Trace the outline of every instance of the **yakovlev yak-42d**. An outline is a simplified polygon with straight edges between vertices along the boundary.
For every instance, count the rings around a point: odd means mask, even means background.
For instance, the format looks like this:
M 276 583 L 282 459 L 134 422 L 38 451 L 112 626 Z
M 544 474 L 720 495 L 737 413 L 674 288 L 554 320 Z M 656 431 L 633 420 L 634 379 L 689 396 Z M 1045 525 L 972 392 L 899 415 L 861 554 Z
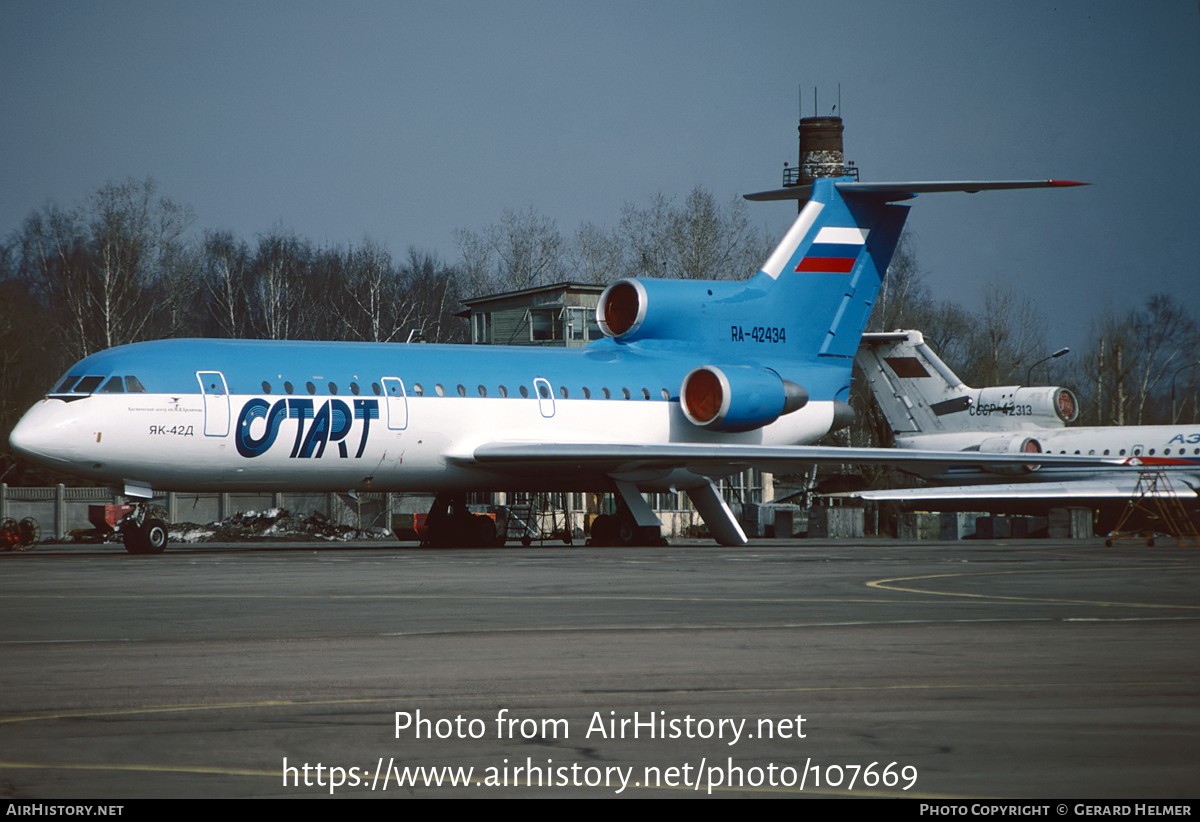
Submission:
M 757 195 L 750 199 L 809 199 L 789 231 L 758 272 L 747 281 L 623 279 L 601 294 L 596 316 L 605 337 L 581 349 L 280 341 L 176 339 L 128 345 L 100 352 L 76 363 L 14 429 L 10 443 L 20 454 L 55 469 L 121 488 L 126 496 L 143 500 L 166 490 L 317 490 L 434 491 L 439 494 L 426 522 L 433 543 L 488 544 L 495 538 L 490 520 L 466 513 L 467 491 L 614 491 L 620 513 L 594 524 L 593 541 L 626 543 L 658 539 L 659 522 L 639 492 L 684 489 L 719 543 L 741 545 L 747 539 L 713 481 L 749 467 L 795 472 L 814 462 L 1006 464 L 1028 456 L 805 446 L 850 421 L 849 392 L 854 355 L 909 209 L 896 203 L 922 193 L 1078 185 L 1055 181 L 878 184 L 839 178 Z M 167 529 L 139 504 L 122 528 L 129 551 L 161 552 Z

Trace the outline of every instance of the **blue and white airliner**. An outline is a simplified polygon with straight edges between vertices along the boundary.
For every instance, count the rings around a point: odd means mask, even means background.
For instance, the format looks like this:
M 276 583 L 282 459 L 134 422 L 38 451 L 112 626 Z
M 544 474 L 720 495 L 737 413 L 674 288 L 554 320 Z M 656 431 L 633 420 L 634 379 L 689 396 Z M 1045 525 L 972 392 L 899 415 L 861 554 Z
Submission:
M 465 545 L 489 543 L 492 524 L 466 512 L 466 491 L 614 491 L 619 498 L 618 515 L 595 522 L 593 541 L 630 542 L 657 538 L 659 523 L 640 491 L 685 490 L 715 538 L 724 545 L 744 545 L 746 537 L 713 481 L 752 466 L 787 472 L 817 462 L 1012 463 L 1021 456 L 805 446 L 851 420 L 848 399 L 854 355 L 909 210 L 898 202 L 928 192 L 1079 185 L 1065 181 L 975 182 L 878 184 L 838 178 L 753 196 L 755 200 L 809 198 L 789 231 L 758 272 L 747 281 L 622 279 L 602 292 L 596 316 L 605 337 L 581 349 L 327 342 L 176 339 L 138 343 L 102 351 L 77 362 L 13 430 L 10 442 L 18 453 L 54 469 L 117 487 L 135 501 L 169 490 L 314 490 L 435 491 L 439 495 L 427 520 L 431 542 Z M 161 552 L 167 529 L 140 504 L 122 528 L 129 551 Z

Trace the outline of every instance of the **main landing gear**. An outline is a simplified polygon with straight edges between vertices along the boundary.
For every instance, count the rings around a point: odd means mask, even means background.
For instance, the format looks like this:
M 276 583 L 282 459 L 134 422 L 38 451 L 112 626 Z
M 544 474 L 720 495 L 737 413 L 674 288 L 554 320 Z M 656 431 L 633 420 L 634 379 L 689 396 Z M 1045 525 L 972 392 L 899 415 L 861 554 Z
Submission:
M 639 526 L 628 510 L 622 511 L 623 506 L 619 503 L 617 513 L 599 515 L 593 521 L 591 527 L 591 537 L 588 544 L 592 546 L 660 546 L 668 544 L 661 534 L 661 528 L 652 526 Z
M 591 537 L 588 544 L 594 546 L 660 546 L 668 544 L 661 534 L 661 523 L 633 484 L 620 481 L 615 481 L 616 513 L 597 515 L 591 526 Z

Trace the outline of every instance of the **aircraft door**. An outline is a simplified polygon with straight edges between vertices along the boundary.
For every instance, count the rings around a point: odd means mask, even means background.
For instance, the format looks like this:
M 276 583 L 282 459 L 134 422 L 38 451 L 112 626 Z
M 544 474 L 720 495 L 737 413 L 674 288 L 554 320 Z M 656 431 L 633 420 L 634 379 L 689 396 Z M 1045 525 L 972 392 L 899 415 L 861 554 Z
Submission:
M 555 401 L 552 387 L 547 379 L 538 377 L 533 382 L 534 390 L 537 396 L 540 414 L 545 418 L 553 418 L 555 411 Z
M 382 382 L 387 404 L 388 418 L 388 429 L 393 430 L 403 430 L 407 428 L 408 420 L 407 399 L 403 381 L 395 377 L 383 377 Z
M 204 401 L 204 430 L 205 436 L 223 437 L 228 435 L 230 424 L 230 402 L 226 382 L 222 373 L 218 371 L 197 372 L 197 378 L 201 387 Z

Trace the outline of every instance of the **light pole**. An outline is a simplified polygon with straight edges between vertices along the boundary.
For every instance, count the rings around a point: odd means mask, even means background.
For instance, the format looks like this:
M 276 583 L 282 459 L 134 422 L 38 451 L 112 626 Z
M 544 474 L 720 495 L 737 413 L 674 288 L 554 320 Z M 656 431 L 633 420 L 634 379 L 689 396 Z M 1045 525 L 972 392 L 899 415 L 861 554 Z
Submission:
M 1178 374 L 1184 370 L 1198 366 L 1200 366 L 1200 361 L 1188 363 L 1175 370 L 1172 376 L 1171 387 L 1172 419 L 1172 424 L 1177 423 L 1176 400 L 1176 378 Z
M 1070 352 L 1069 347 L 1064 347 L 1030 365 L 1027 369 L 1026 385 L 1030 385 L 1032 370 L 1039 365 L 1052 359 L 1058 358 L 1067 354 Z

